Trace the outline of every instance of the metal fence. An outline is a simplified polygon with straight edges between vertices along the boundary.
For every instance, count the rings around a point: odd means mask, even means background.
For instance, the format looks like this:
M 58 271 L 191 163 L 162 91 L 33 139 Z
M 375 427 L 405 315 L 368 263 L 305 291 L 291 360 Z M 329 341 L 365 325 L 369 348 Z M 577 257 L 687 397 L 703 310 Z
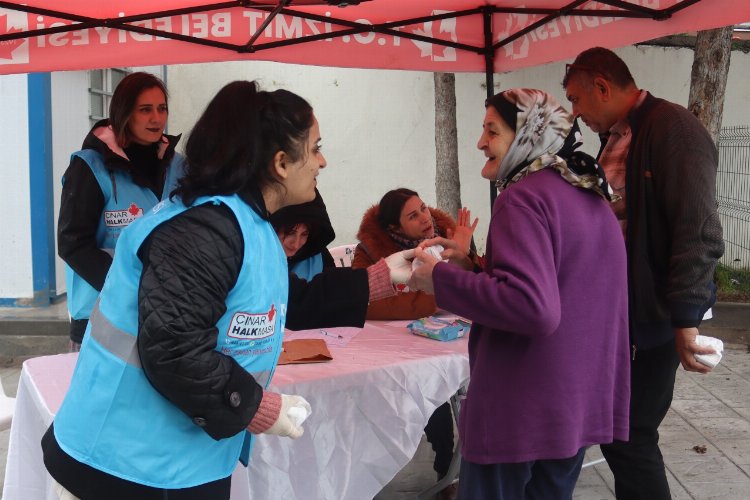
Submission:
M 750 269 L 750 126 L 722 127 L 719 142 L 719 166 L 717 174 L 717 200 L 719 205 L 718 209 L 723 228 L 725 244 L 725 252 L 721 262 L 728 267 Z

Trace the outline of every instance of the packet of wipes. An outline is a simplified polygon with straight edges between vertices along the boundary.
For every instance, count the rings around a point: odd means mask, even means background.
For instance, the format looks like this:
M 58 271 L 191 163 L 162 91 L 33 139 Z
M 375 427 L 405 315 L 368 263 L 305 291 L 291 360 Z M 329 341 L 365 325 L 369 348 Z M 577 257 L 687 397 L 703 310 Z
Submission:
M 441 341 L 448 341 L 463 337 L 469 330 L 471 325 L 469 321 L 463 318 L 456 316 L 449 316 L 434 315 L 427 317 L 418 319 L 408 324 L 407 327 L 413 334 Z
M 712 347 L 717 352 L 714 354 L 695 354 L 694 356 L 697 361 L 713 369 L 719 363 L 722 358 L 723 348 L 723 342 L 719 339 L 707 336 L 697 335 L 696 338 L 696 343 L 702 347 Z
M 288 418 L 292 421 L 296 427 L 300 427 L 304 422 L 311 414 L 311 406 L 308 401 L 300 396 L 300 401 L 296 404 L 288 408 L 287 413 Z

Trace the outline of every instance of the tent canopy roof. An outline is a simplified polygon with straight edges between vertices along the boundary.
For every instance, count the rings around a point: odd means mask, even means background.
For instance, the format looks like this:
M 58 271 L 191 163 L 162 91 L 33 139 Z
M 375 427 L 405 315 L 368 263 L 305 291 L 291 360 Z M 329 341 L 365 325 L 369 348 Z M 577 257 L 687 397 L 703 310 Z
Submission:
M 750 21 L 750 2 L 746 0 L 355 0 L 240 0 L 209 3 L 205 0 L 98 0 L 0 0 L 0 74 L 108 67 L 236 60 L 267 60 L 327 66 L 400 69 L 449 72 L 484 71 L 489 67 L 500 72 L 572 57 L 581 50 L 595 45 L 617 47 L 670 34 L 711 28 Z

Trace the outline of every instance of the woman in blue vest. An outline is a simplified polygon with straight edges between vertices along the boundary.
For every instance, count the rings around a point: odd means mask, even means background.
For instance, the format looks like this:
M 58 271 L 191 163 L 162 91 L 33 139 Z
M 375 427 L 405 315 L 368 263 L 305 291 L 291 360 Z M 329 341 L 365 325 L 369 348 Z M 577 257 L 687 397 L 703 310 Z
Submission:
M 61 497 L 88 499 L 229 499 L 231 473 L 239 460 L 247 465 L 254 434 L 265 433 L 297 438 L 304 430 L 289 417 L 288 409 L 305 405 L 303 398 L 266 391 L 278 360 L 285 323 L 299 327 L 363 325 L 368 300 L 394 294 L 391 281 L 404 282 L 410 274 L 409 252 L 362 270 L 335 269 L 322 273 L 309 283 L 288 273 L 285 253 L 268 218 L 280 208 L 313 200 L 319 170 L 327 165 L 320 149 L 320 129 L 308 102 L 286 90 L 260 91 L 254 82 L 232 82 L 219 91 L 196 124 L 186 145 L 186 171 L 173 198 L 163 202 L 123 231 L 109 275 L 92 315 L 68 392 L 53 423 L 42 440 L 45 464 Z
M 309 281 L 325 269 L 335 267 L 334 261 L 327 247 L 336 237 L 324 202 L 316 188 L 316 195 L 314 200 L 307 203 L 285 207 L 272 215 L 271 222 L 280 240 L 287 258 L 289 270 L 299 277 Z
M 84 140 L 82 149 L 72 154 L 69 166 L 64 175 L 58 226 L 58 253 L 66 264 L 67 303 L 71 321 L 70 329 L 71 351 L 79 350 L 92 307 L 101 290 L 111 263 L 116 241 L 121 231 L 134 220 L 147 212 L 174 189 L 181 170 L 181 156 L 174 151 L 180 138 L 163 134 L 168 117 L 167 92 L 164 82 L 150 73 L 138 72 L 126 76 L 117 86 L 111 100 L 109 118 L 96 123 Z

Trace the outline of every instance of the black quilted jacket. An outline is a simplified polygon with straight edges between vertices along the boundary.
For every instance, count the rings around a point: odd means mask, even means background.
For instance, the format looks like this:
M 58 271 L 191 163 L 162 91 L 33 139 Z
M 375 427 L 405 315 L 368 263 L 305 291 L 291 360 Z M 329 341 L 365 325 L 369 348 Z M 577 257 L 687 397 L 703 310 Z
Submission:
M 139 293 L 139 324 L 138 349 L 144 370 L 151 383 L 158 391 L 201 425 L 208 434 L 217 439 L 234 435 L 247 426 L 257 410 L 262 394 L 262 388 L 235 360 L 214 350 L 218 334 L 215 324 L 225 311 L 225 298 L 235 283 L 242 265 L 243 241 L 240 228 L 232 211 L 224 205 L 203 205 L 189 210 L 158 227 L 142 245 L 139 255 L 144 264 Z M 296 329 L 364 324 L 369 294 L 366 273 L 344 268 L 328 270 L 308 283 L 290 274 L 287 326 Z M 245 196 L 247 203 L 262 216 L 266 216 L 261 196 Z M 240 394 L 240 405 L 230 405 L 229 396 L 234 393 Z
M 190 209 L 157 227 L 139 249 L 138 255 L 144 265 L 139 291 L 139 320 L 138 351 L 143 368 L 150 382 L 161 394 L 188 415 L 214 439 L 229 437 L 245 429 L 255 414 L 262 396 L 262 388 L 234 359 L 215 351 L 218 334 L 215 324 L 225 311 L 225 299 L 236 282 L 242 264 L 244 244 L 240 228 L 232 211 L 227 206 L 207 204 Z M 333 267 L 307 282 L 290 273 L 287 326 L 296 329 L 336 326 L 363 326 L 369 297 L 367 271 Z M 166 498 L 165 491 L 129 482 L 77 462 L 60 448 L 51 426 L 42 440 L 45 464 L 52 477 L 80 498 L 105 498 L 97 492 L 107 491 L 106 499 L 137 498 L 147 499 Z M 228 498 L 229 477 L 188 490 L 197 498 Z M 260 195 L 242 196 L 251 208 L 264 217 L 268 217 Z

